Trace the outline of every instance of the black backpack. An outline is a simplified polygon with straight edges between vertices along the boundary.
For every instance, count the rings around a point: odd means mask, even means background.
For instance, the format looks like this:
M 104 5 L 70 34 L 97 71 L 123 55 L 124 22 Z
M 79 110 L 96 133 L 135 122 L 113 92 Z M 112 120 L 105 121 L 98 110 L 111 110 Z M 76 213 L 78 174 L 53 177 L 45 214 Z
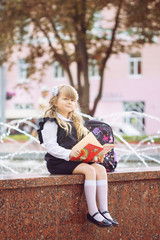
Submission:
M 103 122 L 96 120 L 86 120 L 84 125 L 85 125 L 86 128 L 93 133 L 99 142 L 103 145 L 106 143 L 114 143 L 114 137 L 112 129 L 109 125 Z M 118 160 L 117 155 L 114 150 L 113 148 L 112 150 L 105 155 L 104 162 L 100 164 L 102 164 L 105 167 L 107 172 L 114 172 L 116 167 L 117 167 Z

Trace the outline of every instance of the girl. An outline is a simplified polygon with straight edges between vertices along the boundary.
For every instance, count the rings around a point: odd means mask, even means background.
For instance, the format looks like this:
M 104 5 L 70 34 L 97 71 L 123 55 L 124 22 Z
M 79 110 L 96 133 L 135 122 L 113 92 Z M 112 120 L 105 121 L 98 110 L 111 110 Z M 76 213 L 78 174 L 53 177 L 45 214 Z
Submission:
M 72 87 L 67 85 L 62 85 L 54 87 L 52 92 L 52 96 L 49 102 L 50 106 L 49 108 L 45 113 L 45 117 L 41 123 L 40 121 L 40 128 L 38 131 L 40 142 L 44 144 L 47 150 L 45 157 L 47 164 L 48 171 L 52 174 L 84 174 L 85 177 L 84 188 L 88 209 L 88 213 L 87 216 L 88 220 L 100 227 L 118 226 L 118 223 L 112 219 L 108 211 L 107 193 L 108 189 L 106 169 L 101 165 L 97 163 L 90 163 L 74 162 L 69 160 L 73 157 L 77 158 L 80 154 L 80 150 L 72 150 L 72 147 L 85 136 L 88 134 L 88 130 L 83 126 L 82 119 L 76 112 L 76 109 L 78 97 L 77 91 Z M 96 193 L 99 206 L 99 210 L 96 203 L 96 202 Z M 98 158 L 99 162 L 103 162 L 103 158 Z

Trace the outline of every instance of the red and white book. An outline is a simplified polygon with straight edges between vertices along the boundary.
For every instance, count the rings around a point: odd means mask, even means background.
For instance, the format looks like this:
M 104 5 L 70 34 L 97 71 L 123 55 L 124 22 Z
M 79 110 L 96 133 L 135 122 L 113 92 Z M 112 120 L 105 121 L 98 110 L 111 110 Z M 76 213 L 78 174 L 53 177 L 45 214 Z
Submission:
M 95 156 L 99 155 L 104 155 L 108 152 L 113 148 L 114 148 L 114 144 L 109 144 L 101 145 L 99 141 L 96 138 L 92 132 L 91 132 L 86 136 L 73 147 L 72 149 L 77 150 L 81 150 L 80 156 L 78 158 L 74 158 L 74 157 L 69 160 L 72 161 L 79 161 L 87 163 L 90 162 L 97 162 L 94 158 Z

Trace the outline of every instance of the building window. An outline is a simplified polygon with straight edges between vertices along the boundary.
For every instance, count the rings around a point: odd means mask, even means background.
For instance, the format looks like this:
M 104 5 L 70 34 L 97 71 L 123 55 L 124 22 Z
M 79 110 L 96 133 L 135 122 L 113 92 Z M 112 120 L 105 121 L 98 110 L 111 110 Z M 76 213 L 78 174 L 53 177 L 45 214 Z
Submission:
M 33 104 L 32 103 L 24 104 L 26 103 L 22 104 L 15 104 L 15 109 L 33 109 Z
M 129 76 L 134 77 L 140 77 L 142 74 L 141 59 L 141 58 L 140 54 L 133 54 L 129 56 Z
M 139 113 L 144 113 L 145 111 L 145 103 L 142 101 L 138 102 L 123 102 L 123 107 L 125 112 L 132 112 L 131 114 L 123 119 L 124 123 L 129 124 L 140 132 L 143 133 L 145 130 L 145 120 L 144 116 L 140 114 L 136 114 L 136 112 Z
M 29 78 L 27 76 L 27 72 L 29 67 L 29 63 L 25 63 L 27 62 L 23 59 L 19 59 L 18 65 L 19 71 L 19 76 L 18 83 L 28 83 L 29 82 Z
M 62 66 L 60 66 L 60 65 L 58 62 L 54 62 L 53 67 L 53 74 L 54 78 L 64 78 L 64 70 Z
M 89 73 L 89 77 L 95 77 L 99 76 L 99 72 L 97 62 L 94 60 L 90 60 L 88 66 L 89 64 L 89 69 L 88 67 Z

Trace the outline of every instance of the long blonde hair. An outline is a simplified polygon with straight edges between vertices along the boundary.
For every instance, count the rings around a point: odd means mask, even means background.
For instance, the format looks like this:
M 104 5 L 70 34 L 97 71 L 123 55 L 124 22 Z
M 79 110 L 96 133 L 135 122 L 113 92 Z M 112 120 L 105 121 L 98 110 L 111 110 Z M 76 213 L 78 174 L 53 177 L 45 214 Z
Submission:
M 61 93 L 63 93 L 66 97 L 71 99 L 77 103 L 78 98 L 78 94 L 76 90 L 72 87 L 68 85 L 59 85 L 61 86 L 57 86 L 56 89 L 57 91 L 54 93 L 49 102 L 49 107 L 46 111 L 45 113 L 45 117 L 54 118 L 57 120 L 59 126 L 65 130 L 67 135 L 69 132 L 71 135 L 71 124 L 68 122 L 64 121 L 57 116 L 56 106 L 55 105 L 57 102 L 58 98 Z M 75 128 L 76 128 L 78 140 L 82 139 L 83 137 L 87 135 L 88 131 L 83 125 L 83 120 L 81 116 L 74 110 L 73 111 L 69 113 L 69 117 L 71 121 L 72 121 Z

